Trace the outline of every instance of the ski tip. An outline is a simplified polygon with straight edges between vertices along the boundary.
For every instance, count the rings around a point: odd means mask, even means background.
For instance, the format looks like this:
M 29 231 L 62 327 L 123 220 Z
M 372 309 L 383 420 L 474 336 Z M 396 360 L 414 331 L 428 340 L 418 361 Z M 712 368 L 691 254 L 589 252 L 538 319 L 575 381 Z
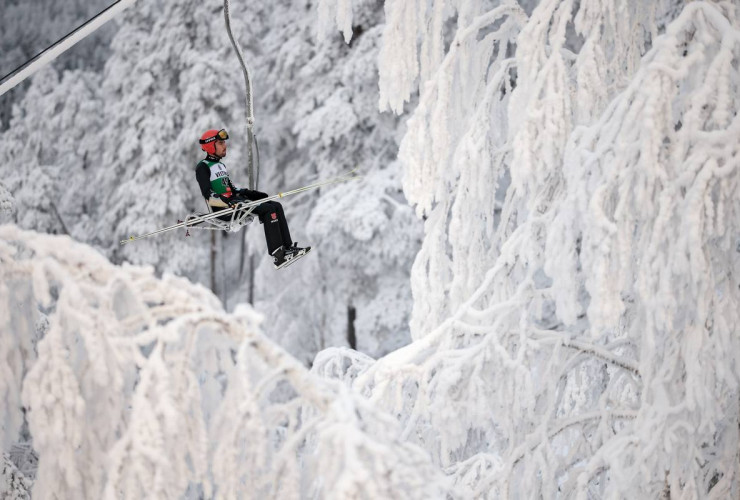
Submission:
M 125 240 L 121 240 L 120 243 L 122 245 L 126 244 L 127 243 L 131 242 L 135 240 L 135 238 L 134 236 L 130 236 L 129 238 Z

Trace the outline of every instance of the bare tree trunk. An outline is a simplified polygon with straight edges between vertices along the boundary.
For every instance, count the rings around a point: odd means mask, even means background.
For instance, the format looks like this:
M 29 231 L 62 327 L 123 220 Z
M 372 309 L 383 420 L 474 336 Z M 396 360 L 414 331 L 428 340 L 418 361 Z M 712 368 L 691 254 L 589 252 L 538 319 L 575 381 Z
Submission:
M 247 226 L 245 226 L 243 236 L 241 240 L 240 247 L 240 258 L 239 277 L 240 283 L 243 277 L 245 257 L 247 248 L 246 240 L 248 232 Z
M 356 309 L 353 305 L 348 305 L 347 311 L 348 315 L 347 336 L 347 340 L 350 348 L 356 351 L 356 334 L 355 325 L 356 313 Z
M 254 287 L 255 283 L 254 276 L 255 264 L 253 255 L 249 255 L 249 274 L 250 272 L 249 280 L 249 284 L 248 301 L 250 304 L 254 304 Z
M 228 295 L 227 297 L 228 288 L 227 283 L 234 284 L 234 280 L 227 280 L 226 267 L 226 259 L 225 257 L 226 253 L 225 249 L 226 233 L 222 233 L 218 232 L 221 234 L 220 242 L 221 240 L 220 249 L 221 273 L 221 288 L 222 290 L 221 299 L 225 309 L 227 309 L 227 305 Z
M 248 287 L 248 304 L 254 304 L 254 270 L 255 266 L 254 261 L 254 256 L 248 254 L 247 233 L 247 229 L 245 226 L 245 232 L 241 242 L 240 255 L 239 283 L 243 283 L 244 277 L 245 261 L 248 261 L 249 282 Z
M 52 209 L 60 224 L 65 235 L 70 235 L 70 233 L 64 221 L 61 216 L 55 203 L 52 200 L 51 205 Z
M 211 249 L 210 264 L 211 262 L 210 271 L 210 276 L 211 278 L 210 287 L 213 293 L 217 295 L 216 284 L 216 270 L 215 266 L 216 258 L 216 231 L 211 231 Z
M 661 499 L 664 500 L 670 500 L 671 498 L 671 493 L 669 479 L 669 474 L 667 471 L 665 474 L 664 484 L 664 488 L 662 492 Z
M 317 348 L 319 351 L 324 349 L 326 344 L 327 319 L 327 315 L 326 311 L 329 309 L 325 305 L 326 298 L 327 294 L 327 288 L 325 284 L 324 284 L 321 291 L 322 303 L 323 307 L 318 307 L 321 311 L 319 318 L 317 322 L 318 324 L 316 329 L 316 333 L 315 341 L 317 344 Z

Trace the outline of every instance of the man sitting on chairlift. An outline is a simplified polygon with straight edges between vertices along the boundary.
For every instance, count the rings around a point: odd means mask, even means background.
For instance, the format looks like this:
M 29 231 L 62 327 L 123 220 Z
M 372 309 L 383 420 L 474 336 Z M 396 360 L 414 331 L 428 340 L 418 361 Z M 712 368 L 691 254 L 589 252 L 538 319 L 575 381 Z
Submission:
M 211 210 L 215 212 L 245 202 L 260 200 L 269 197 L 265 193 L 254 190 L 236 188 L 229 178 L 227 170 L 221 160 L 226 156 L 228 134 L 225 129 L 218 130 L 212 129 L 205 132 L 199 141 L 202 150 L 208 155 L 196 165 L 196 177 L 202 194 Z M 292 240 L 282 206 L 279 202 L 269 200 L 254 207 L 253 213 L 258 215 L 260 221 L 264 226 L 265 236 L 268 252 L 272 257 L 275 268 L 279 269 L 308 253 L 312 247 L 300 248 Z M 225 215 L 221 220 L 230 220 L 231 215 Z

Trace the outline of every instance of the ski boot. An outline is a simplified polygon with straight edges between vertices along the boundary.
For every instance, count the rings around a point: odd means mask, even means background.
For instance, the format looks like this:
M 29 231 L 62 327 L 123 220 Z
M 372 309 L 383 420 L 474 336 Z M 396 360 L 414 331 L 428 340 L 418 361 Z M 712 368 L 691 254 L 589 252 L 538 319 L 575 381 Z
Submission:
M 292 243 L 294 244 L 286 250 L 281 246 L 273 252 L 273 264 L 276 269 L 280 269 L 288 266 L 309 253 L 312 247 L 306 247 L 304 248 L 298 247 L 296 243 Z

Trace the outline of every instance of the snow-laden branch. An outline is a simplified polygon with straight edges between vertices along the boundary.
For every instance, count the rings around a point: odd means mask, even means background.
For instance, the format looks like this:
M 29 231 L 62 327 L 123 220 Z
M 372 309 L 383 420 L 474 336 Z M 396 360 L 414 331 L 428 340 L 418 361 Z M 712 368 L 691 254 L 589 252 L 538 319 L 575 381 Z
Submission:
M 631 0 L 618 9 L 604 1 L 562 2 L 540 1 L 522 27 L 500 18 L 466 43 L 452 45 L 420 87 L 420 104 L 409 121 L 400 156 L 406 167 L 405 193 L 425 218 L 425 239 L 413 271 L 415 342 L 361 369 L 352 386 L 400 419 L 403 439 L 424 446 L 436 462 L 453 476 L 459 489 L 472 496 L 581 496 L 656 497 L 668 490 L 691 498 L 736 492 L 738 341 L 732 326 L 739 321 L 737 230 L 740 226 L 738 144 L 739 51 L 737 10 L 727 3 L 691 2 L 660 35 L 657 20 L 672 16 L 660 7 Z M 417 36 L 439 18 L 416 4 L 386 4 L 392 11 L 385 42 L 405 69 L 386 101 L 402 105 L 420 72 L 416 63 Z M 462 1 L 453 41 L 466 37 L 475 6 Z M 486 42 L 507 40 L 506 52 Z
M 318 11 L 318 30 L 320 36 L 333 30 L 335 26 L 342 32 L 345 42 L 349 44 L 353 34 L 353 29 L 352 25 L 353 19 L 353 0 L 319 0 L 317 5 Z
M 2 452 L 2 464 L 0 464 L 0 494 L 4 499 L 11 500 L 30 500 L 30 495 L 31 483 L 18 469 L 7 454 Z
M 346 498 L 366 493 L 376 498 L 441 497 L 447 490 L 447 483 L 419 447 L 395 440 L 397 423 L 336 381 L 320 379 L 259 332 L 260 317 L 246 305 L 227 315 L 211 292 L 177 277 L 156 278 L 151 269 L 115 267 L 94 251 L 65 237 L 44 236 L 4 225 L 0 229 L 0 300 L 11 317 L 2 324 L 2 347 L 32 366 L 22 381 L 30 433 L 40 458 L 33 496 L 94 497 L 106 498 L 179 497 L 194 486 L 212 498 L 297 498 L 307 490 L 321 498 Z M 34 361 L 13 342 L 32 337 L 39 303 L 49 314 L 49 325 L 38 345 L 38 359 Z M 12 308 L 13 297 L 20 297 L 20 307 Z M 8 400 L 18 412 L 21 402 Z M 10 287 L 25 293 L 11 296 Z

